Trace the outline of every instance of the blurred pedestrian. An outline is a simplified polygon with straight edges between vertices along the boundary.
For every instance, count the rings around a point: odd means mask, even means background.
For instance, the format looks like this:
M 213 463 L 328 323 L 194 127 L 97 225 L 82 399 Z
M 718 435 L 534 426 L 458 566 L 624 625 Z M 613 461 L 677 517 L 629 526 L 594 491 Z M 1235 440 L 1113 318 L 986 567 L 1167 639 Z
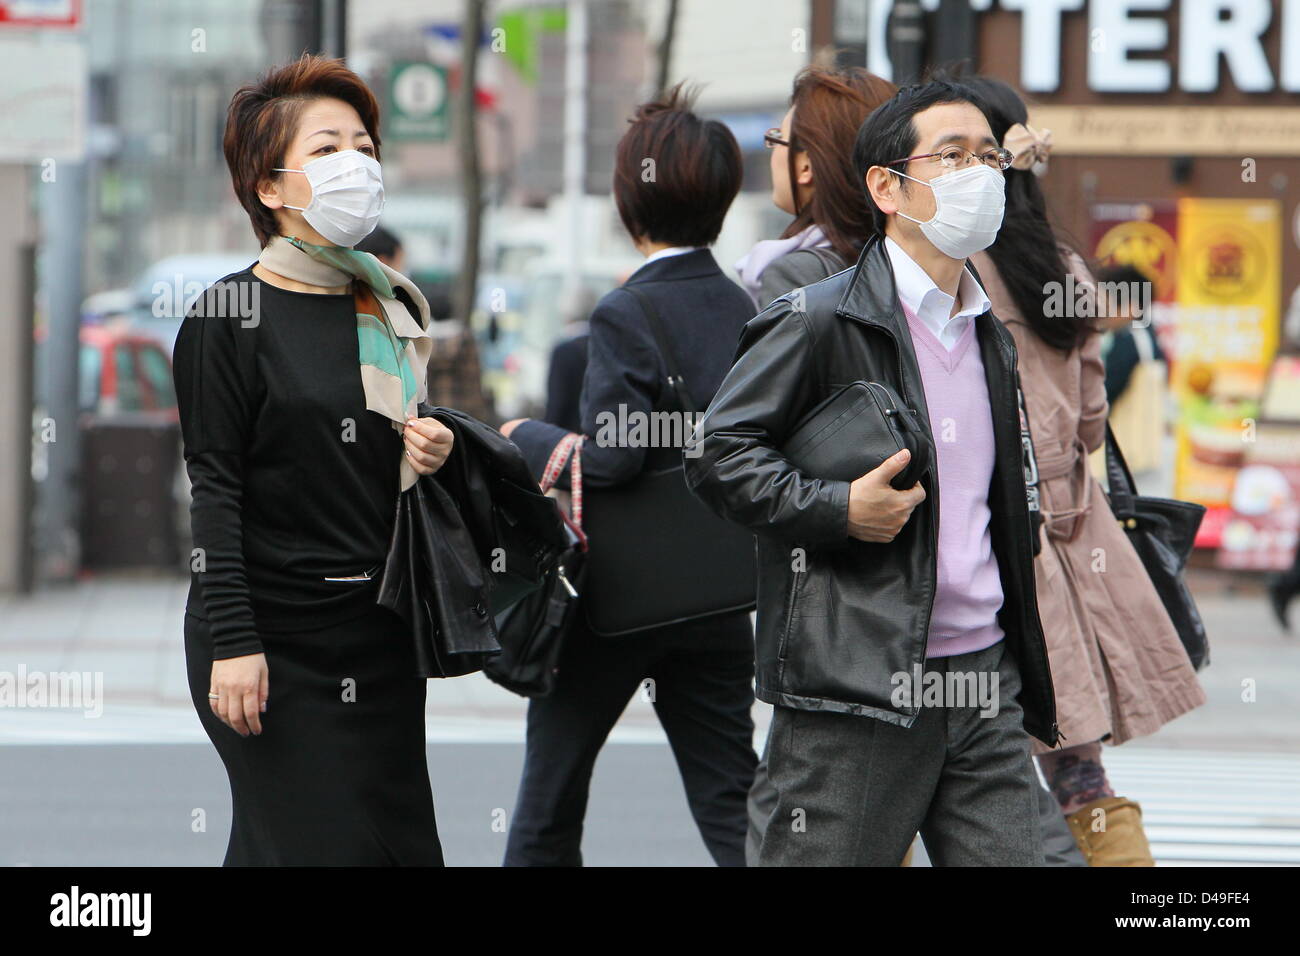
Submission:
M 790 103 L 779 128 L 767 131 L 765 143 L 771 153 L 772 202 L 793 218 L 779 239 L 760 241 L 735 267 L 760 310 L 791 290 L 810 285 L 855 264 L 872 229 L 872 213 L 852 160 L 853 147 L 859 128 L 870 113 L 894 94 L 898 87 L 860 67 L 827 68 L 812 65 L 795 76 Z M 767 821 L 776 804 L 776 793 L 768 779 L 765 745 L 748 802 L 749 828 L 745 851 L 749 865 L 757 865 L 759 849 Z
M 1028 505 L 1023 475 L 1013 347 L 965 260 L 992 242 L 1003 213 L 1002 171 L 1008 160 L 969 91 L 948 82 L 906 87 L 868 116 L 855 141 L 854 165 L 872 203 L 873 232 L 855 268 L 776 300 L 747 325 L 733 366 L 698 429 L 700 456 L 686 460 L 688 482 L 713 509 L 756 532 L 760 551 L 756 694 L 774 706 L 768 770 L 778 798 L 760 849 L 760 865 L 898 865 L 919 829 L 935 865 L 1041 865 L 1030 733 L 1051 746 L 1057 739 L 1050 670 L 1035 604 Z M 853 481 L 816 476 L 796 468 L 782 450 L 807 412 L 858 379 L 869 381 L 922 452 L 935 449 L 935 466 L 909 474 L 910 450 L 887 454 L 882 464 Z M 859 464 L 868 449 L 840 447 L 845 463 Z M 953 432 L 961 441 L 936 441 Z
M 551 353 L 548 365 L 546 400 L 542 420 L 573 432 L 581 432 L 581 391 L 586 372 L 589 335 L 588 317 L 597 303 L 595 295 L 585 288 L 580 288 L 565 309 L 569 316 Z
M 1291 566 L 1284 571 L 1271 577 L 1268 586 L 1270 605 L 1275 617 L 1283 631 L 1290 633 L 1289 605 L 1300 592 L 1300 546 L 1295 551 Z M 1300 285 L 1293 292 L 1287 314 L 1283 322 L 1284 338 L 1288 340 L 1291 348 L 1300 343 Z
M 779 239 L 760 241 L 734 266 L 759 309 L 766 308 L 774 298 L 796 288 L 809 285 L 854 264 L 871 229 L 871 213 L 851 161 L 854 140 L 859 127 L 872 111 L 896 92 L 894 84 L 859 67 L 830 68 L 810 66 L 795 77 L 790 103 L 779 128 L 768 130 L 763 140 L 771 153 L 772 202 L 793 218 Z
M 744 866 L 745 802 L 756 759 L 752 746 L 753 648 L 749 614 L 739 612 L 614 639 L 600 638 L 580 620 L 562 653 L 553 694 L 529 701 L 525 765 L 505 855 L 505 865 L 577 865 L 592 769 L 606 738 L 638 686 L 648 678 L 654 682 L 653 705 L 675 754 L 694 820 L 717 865 Z M 640 106 L 617 148 L 613 192 L 623 224 L 646 261 L 623 285 L 603 297 L 590 317 L 588 355 L 581 402 L 582 432 L 597 436 L 599 416 L 647 416 L 672 404 L 666 364 L 653 335 L 646 308 L 654 308 L 694 404 L 704 408 L 728 370 L 740 331 L 754 312 L 746 293 L 724 275 L 709 250 L 742 183 L 741 155 L 735 139 L 722 123 L 697 117 L 679 86 L 657 101 Z M 647 472 L 680 463 L 683 449 L 589 439 L 582 449 L 582 470 L 586 488 L 622 486 Z M 502 425 L 540 478 L 554 449 L 570 434 L 564 428 L 534 420 L 515 420 Z M 626 581 L 627 590 L 654 589 L 655 580 Z M 568 469 L 563 470 L 559 487 L 568 489 Z
M 1070 307 L 1078 300 L 1062 290 L 1094 282 L 1081 258 L 1060 241 L 1049 224 L 1043 194 L 1031 167 L 1038 151 L 1024 150 L 1005 174 L 1005 214 L 994 244 L 973 258 L 997 315 L 1015 339 L 1037 467 L 1043 517 L 1042 548 L 1035 564 L 1039 613 L 1046 638 L 1064 748 L 1052 749 L 1043 740 L 1033 743 L 1039 763 L 1087 862 L 1093 866 L 1153 866 L 1138 803 L 1113 792 L 1102 763 L 1101 742 L 1117 745 L 1151 732 L 1206 701 L 1193 667 L 1155 589 L 1089 468 L 1088 454 L 1103 443 L 1108 409 L 1099 333 L 1090 316 Z M 1010 86 L 991 78 L 973 77 L 966 81 L 981 98 L 994 136 L 1002 143 L 1021 133 L 1028 119 L 1025 104 Z
M 372 232 L 353 247 L 356 251 L 368 253 L 375 256 L 380 262 L 398 272 L 404 272 L 406 257 L 405 248 L 396 235 L 381 225 L 377 225 Z
M 1286 632 L 1290 633 L 1289 610 L 1290 604 L 1300 592 L 1300 549 L 1296 550 L 1290 567 L 1284 571 L 1271 577 L 1268 583 L 1270 606 L 1279 625 Z
M 230 777 L 233 816 L 225 865 L 441 865 L 443 861 L 426 761 L 424 719 L 426 681 L 417 675 L 412 634 L 396 614 L 376 604 L 377 577 L 388 553 L 398 491 L 440 468 L 452 451 L 451 430 L 433 418 L 416 418 L 428 353 L 429 308 L 408 278 L 353 247 L 375 227 L 383 203 L 378 104 L 362 80 L 339 61 L 306 55 L 236 92 L 229 106 L 223 146 L 236 194 L 263 249 L 258 263 L 211 286 L 186 316 L 175 345 L 174 368 L 187 467 L 192 484 L 192 525 L 196 555 L 184 626 L 188 677 L 194 706 Z
M 1105 388 L 1109 409 L 1109 422 L 1136 481 L 1141 485 L 1145 476 L 1150 480 L 1161 469 L 1165 447 L 1167 384 L 1165 357 L 1150 320 L 1151 281 L 1133 265 L 1103 267 L 1099 272 L 1098 310 L 1103 327 L 1101 353 L 1105 371 Z M 1093 463 L 1094 477 L 1105 476 L 1104 454 L 1096 454 Z

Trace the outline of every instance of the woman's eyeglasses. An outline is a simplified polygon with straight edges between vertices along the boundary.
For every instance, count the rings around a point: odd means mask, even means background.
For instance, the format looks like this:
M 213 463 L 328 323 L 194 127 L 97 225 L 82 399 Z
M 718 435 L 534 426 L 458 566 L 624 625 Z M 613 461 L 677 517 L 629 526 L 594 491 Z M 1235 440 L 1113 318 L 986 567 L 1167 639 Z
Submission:
M 790 142 L 782 138 L 780 128 L 771 128 L 765 132 L 763 139 L 765 147 L 772 150 L 778 146 L 791 146 Z
M 957 145 L 950 145 L 939 151 L 927 154 L 921 154 L 892 161 L 884 165 L 891 165 L 929 158 L 934 158 L 945 167 L 955 169 L 968 165 L 973 158 L 995 169 L 1005 170 L 1011 166 L 1015 155 L 1003 147 L 994 148 L 978 154 Z

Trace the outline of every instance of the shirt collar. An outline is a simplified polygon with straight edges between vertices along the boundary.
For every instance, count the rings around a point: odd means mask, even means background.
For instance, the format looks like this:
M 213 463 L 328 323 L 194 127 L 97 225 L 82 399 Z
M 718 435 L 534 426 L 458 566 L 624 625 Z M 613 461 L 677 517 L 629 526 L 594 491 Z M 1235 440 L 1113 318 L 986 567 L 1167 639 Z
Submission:
M 657 251 L 646 257 L 645 261 L 634 271 L 638 271 L 653 262 L 662 259 L 670 257 L 689 253 L 705 247 L 701 246 L 676 246 L 665 248 Z
M 938 288 L 932 279 L 892 238 L 885 237 L 885 246 L 892 263 L 899 297 L 910 312 L 942 329 L 950 320 L 953 298 Z M 963 265 L 958 291 L 961 307 L 951 320 L 973 318 L 989 310 L 991 303 L 968 267 Z

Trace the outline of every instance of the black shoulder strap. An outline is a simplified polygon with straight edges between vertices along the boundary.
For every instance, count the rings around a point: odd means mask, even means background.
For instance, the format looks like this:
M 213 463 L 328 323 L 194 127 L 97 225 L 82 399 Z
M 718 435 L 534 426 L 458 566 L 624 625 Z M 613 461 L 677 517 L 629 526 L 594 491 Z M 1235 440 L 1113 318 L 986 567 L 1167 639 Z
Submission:
M 1128 466 L 1108 420 L 1105 438 L 1108 494 L 1113 510 L 1117 515 L 1131 513 L 1134 507 L 1133 500 L 1136 495 L 1136 487 Z
M 1028 509 L 1033 539 L 1033 554 L 1037 557 L 1041 548 L 1041 537 L 1039 531 L 1044 519 L 1042 513 L 1038 471 L 1027 409 L 1018 367 L 1015 372 L 1015 380 L 1020 422 L 1022 454 Z
M 632 286 L 625 284 L 624 289 L 636 297 L 640 303 L 668 372 L 667 383 L 676 396 L 681 410 L 693 414 L 695 410 L 688 390 L 678 367 L 657 309 L 649 296 Z
M 832 247 L 824 246 L 814 246 L 806 250 L 813 254 L 827 271 L 826 276 L 828 277 L 842 271 L 847 267 L 839 255 Z

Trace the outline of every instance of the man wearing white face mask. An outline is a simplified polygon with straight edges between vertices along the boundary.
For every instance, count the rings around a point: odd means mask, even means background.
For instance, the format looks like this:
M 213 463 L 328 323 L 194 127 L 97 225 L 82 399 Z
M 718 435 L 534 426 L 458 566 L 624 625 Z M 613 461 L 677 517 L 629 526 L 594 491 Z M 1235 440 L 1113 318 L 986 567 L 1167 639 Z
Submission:
M 1028 733 L 1053 746 L 1058 738 L 1052 685 L 1035 597 L 1032 540 L 1023 463 L 1015 348 L 965 259 L 993 242 L 1003 219 L 1003 171 L 1013 158 L 994 138 L 972 92 L 959 85 L 936 82 L 905 88 L 871 114 L 858 133 L 853 163 L 868 192 L 875 227 L 856 268 L 783 296 L 747 325 L 733 368 L 697 430 L 700 454 L 685 461 L 689 483 L 719 513 L 753 528 L 760 542 L 756 696 L 775 705 L 769 755 L 770 776 L 779 796 L 760 849 L 760 865 L 897 865 L 918 829 L 936 865 L 1042 865 Z M 914 475 L 907 448 L 850 482 L 798 469 L 784 451 L 809 411 L 853 381 L 880 383 L 903 408 L 886 412 L 935 448 L 929 465 Z M 862 450 L 842 441 L 844 462 L 862 462 Z

